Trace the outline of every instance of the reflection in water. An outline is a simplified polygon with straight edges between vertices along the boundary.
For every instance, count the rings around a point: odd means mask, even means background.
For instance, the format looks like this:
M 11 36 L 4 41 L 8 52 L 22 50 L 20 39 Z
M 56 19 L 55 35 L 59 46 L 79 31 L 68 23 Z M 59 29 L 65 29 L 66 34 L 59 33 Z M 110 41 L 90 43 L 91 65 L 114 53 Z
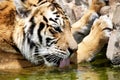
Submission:
M 92 72 L 86 71 L 88 72 L 78 73 L 77 74 L 78 79 L 76 80 L 100 80 L 99 77 L 99 75 L 97 73 L 93 72 Z
M 75 66 L 71 66 L 68 68 L 64 69 L 48 68 L 50 69 L 46 68 L 48 69 L 44 68 L 42 69 L 39 67 L 31 68 L 23 70 L 17 72 L 17 71 L 12 72 L 10 71 L 0 71 L 0 80 L 2 79 L 3 80 L 120 80 L 120 72 L 119 68 L 105 67 L 94 67 L 90 65 L 80 65 L 76 67 Z
M 118 68 L 115 68 L 111 70 L 112 69 L 107 69 L 106 73 L 108 76 L 108 80 L 120 80 L 120 67 L 116 67 Z

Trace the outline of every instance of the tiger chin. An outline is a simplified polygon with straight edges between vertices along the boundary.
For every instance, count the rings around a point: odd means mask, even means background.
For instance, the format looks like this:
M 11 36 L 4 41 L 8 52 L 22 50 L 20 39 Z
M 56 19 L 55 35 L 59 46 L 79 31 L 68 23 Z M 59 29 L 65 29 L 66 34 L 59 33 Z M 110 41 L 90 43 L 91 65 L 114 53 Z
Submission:
M 14 0 L 14 4 L 16 9 L 15 11 L 17 12 L 15 16 L 14 23 L 11 28 L 14 28 L 12 29 L 11 30 L 12 34 L 10 36 L 11 43 L 15 45 L 20 52 L 27 60 L 36 65 L 40 65 L 44 64 L 48 66 L 58 66 L 62 67 L 67 66 L 65 65 L 69 63 L 69 58 L 73 52 L 74 53 L 77 49 L 77 44 L 72 35 L 71 30 L 71 26 L 67 17 L 64 13 L 64 12 L 58 4 L 53 2 L 53 0 L 38 0 L 37 4 L 32 5 L 28 5 L 29 1 L 28 3 L 27 0 Z
M 109 38 L 113 29 L 112 21 L 111 21 L 109 17 L 106 16 L 108 15 L 103 15 L 105 16 L 102 16 L 98 19 L 95 20 L 92 27 L 90 32 L 78 45 L 78 49 L 76 53 L 71 57 L 71 62 L 76 63 L 80 63 L 86 61 L 91 61 L 95 55 L 95 54 L 99 52 L 108 41 Z

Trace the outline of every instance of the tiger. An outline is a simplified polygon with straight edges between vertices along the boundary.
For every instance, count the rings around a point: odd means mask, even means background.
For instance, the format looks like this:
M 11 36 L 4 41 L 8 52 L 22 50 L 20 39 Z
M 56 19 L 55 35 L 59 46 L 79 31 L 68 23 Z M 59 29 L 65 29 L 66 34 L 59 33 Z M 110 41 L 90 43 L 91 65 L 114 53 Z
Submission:
M 92 26 L 95 19 L 98 18 L 99 18 L 100 14 L 100 9 L 105 6 L 107 5 L 106 2 L 106 0 L 89 0 L 88 3 L 89 3 L 89 7 L 87 11 L 84 12 L 84 14 L 79 20 L 72 24 L 72 30 L 71 28 L 72 32 L 72 33 L 74 37 L 78 44 L 83 40 L 83 38 L 89 34 L 91 27 Z
M 110 36 L 111 36 L 112 30 L 113 32 L 113 26 L 112 21 L 107 15 L 104 15 L 100 16 L 100 18 L 96 19 L 93 24 L 91 28 L 91 30 L 89 34 L 78 44 L 78 49 L 75 54 L 71 56 L 71 62 L 78 64 L 82 62 L 88 61 L 87 62 L 93 61 L 91 60 L 95 57 L 95 53 L 96 55 L 104 46 L 108 41 Z
M 67 66 L 66 64 L 70 65 L 69 64 L 70 62 L 69 58 L 77 49 L 77 44 L 73 36 L 71 31 L 71 27 L 70 22 L 68 18 L 65 14 L 61 7 L 56 3 L 55 4 L 54 0 L 38 0 L 37 4 L 30 4 L 29 0 L 14 0 L 13 3 L 15 10 L 13 13 L 15 13 L 13 18 L 9 21 L 12 21 L 13 22 L 11 26 L 10 25 L 8 30 L 6 25 L 5 29 L 6 28 L 4 32 L 3 29 L 0 31 L 0 36 L 2 36 L 0 39 L 2 39 L 4 36 L 4 39 L 9 45 L 9 47 L 8 46 L 4 46 L 9 48 L 10 47 L 12 46 L 14 52 L 15 51 L 21 53 L 25 58 L 26 59 L 33 64 L 38 65 L 54 66 L 62 67 Z M 2 33 L 8 31 L 11 33 L 9 35 L 3 36 Z M 0 45 L 0 50 L 4 50 L 3 46 Z M 4 33 L 6 34 L 8 33 Z M 7 40 L 6 38 L 7 36 Z

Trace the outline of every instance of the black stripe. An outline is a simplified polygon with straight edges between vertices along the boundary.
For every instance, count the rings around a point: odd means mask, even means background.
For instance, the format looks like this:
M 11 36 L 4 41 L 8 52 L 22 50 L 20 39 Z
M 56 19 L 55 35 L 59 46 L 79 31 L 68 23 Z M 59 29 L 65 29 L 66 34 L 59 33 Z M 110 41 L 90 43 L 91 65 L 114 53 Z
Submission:
M 23 32 L 23 45 L 25 41 L 25 34 L 26 36 L 24 29 Z M 25 25 L 24 28 L 26 27 Z
M 48 22 L 48 21 L 46 17 L 44 16 L 43 15 L 43 19 L 47 24 Z
M 60 5 L 56 3 L 53 3 L 54 6 L 61 9 Z
M 49 48 L 52 44 L 56 44 L 58 42 L 56 41 L 52 41 L 48 44 L 47 42 L 47 45 Z
M 105 27 L 107 28 L 101 29 L 103 30 L 101 31 L 106 30 L 112 31 L 114 29 L 109 28 Z
M 53 30 L 53 29 L 49 29 L 49 30 L 51 34 L 55 34 L 58 33 Z
M 54 40 L 50 38 L 46 38 L 46 43 L 48 43 L 52 40 Z
M 55 43 L 54 39 L 48 38 L 46 38 L 47 47 L 48 46 L 49 46 L 53 44 L 54 43 Z
M 16 51 L 21 53 L 21 51 L 19 49 L 16 45 L 12 45 L 12 46 Z
M 48 1 L 43 1 L 42 3 L 40 0 L 39 5 L 41 5 L 47 2 Z
M 40 33 L 41 31 L 45 26 L 46 25 L 42 22 L 41 22 L 37 33 L 38 33 L 39 40 L 42 44 L 42 37 Z
M 49 20 L 54 22 L 57 23 L 57 21 L 53 20 L 55 19 L 49 18 Z
M 35 47 L 35 43 L 34 42 L 30 42 L 30 49 L 34 49 L 32 48 Z
M 36 3 L 39 3 L 43 0 L 40 0 Z
M 30 43 L 31 42 L 29 37 L 27 35 L 27 41 L 29 45 Z
M 30 21 L 32 24 L 29 29 L 29 32 L 32 36 L 36 23 L 34 22 L 34 18 L 33 16 L 30 20 Z
M 35 48 L 35 53 L 38 53 L 39 51 L 37 45 Z
M 58 14 L 60 12 L 57 11 L 52 14 Z
M 35 47 L 35 43 L 33 41 L 32 42 L 28 36 L 27 38 L 27 42 L 30 46 L 30 49 L 34 49 L 32 48 Z
M 56 17 L 60 17 L 60 15 L 56 15 Z

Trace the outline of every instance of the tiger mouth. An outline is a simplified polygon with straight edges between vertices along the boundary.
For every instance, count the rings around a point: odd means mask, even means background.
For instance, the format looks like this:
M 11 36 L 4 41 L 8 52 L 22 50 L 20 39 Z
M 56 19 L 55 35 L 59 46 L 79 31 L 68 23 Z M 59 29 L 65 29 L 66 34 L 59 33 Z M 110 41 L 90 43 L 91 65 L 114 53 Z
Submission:
M 54 46 L 49 47 L 45 48 L 47 47 L 41 47 L 43 48 L 39 47 L 41 48 L 37 47 L 36 48 L 34 52 L 30 57 L 29 59 L 28 57 L 28 60 L 37 65 L 44 65 L 45 64 L 47 66 L 55 66 L 59 67 L 57 66 L 61 67 L 68 66 L 70 62 L 69 58 L 74 51 L 70 48 L 65 49 L 67 50 L 62 50 L 53 45 Z
M 71 53 L 70 52 L 68 49 L 65 54 L 64 52 L 63 54 L 63 50 L 62 53 L 52 54 L 44 55 L 44 61 L 47 66 L 52 66 L 50 65 L 54 66 L 52 65 L 62 68 L 66 66 L 69 66 L 70 62 L 69 58 Z

